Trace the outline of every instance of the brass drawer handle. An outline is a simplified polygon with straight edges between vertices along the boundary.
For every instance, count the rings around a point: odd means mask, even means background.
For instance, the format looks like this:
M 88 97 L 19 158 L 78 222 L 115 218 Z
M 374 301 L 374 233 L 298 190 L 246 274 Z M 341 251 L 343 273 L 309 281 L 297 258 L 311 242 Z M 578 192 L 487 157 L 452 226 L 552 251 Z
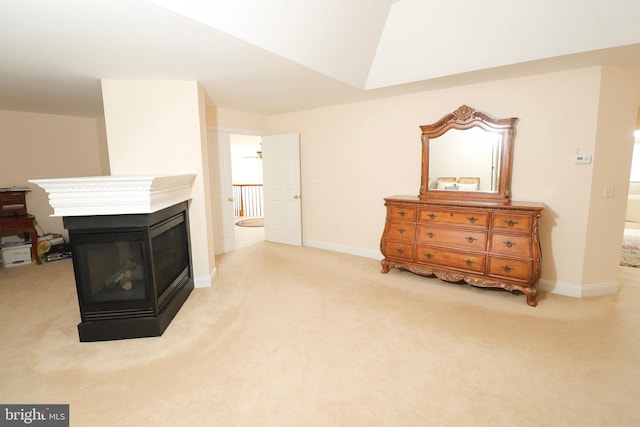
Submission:
M 403 254 L 404 252 L 405 251 L 401 248 L 397 248 L 396 250 L 399 254 Z
M 399 214 L 402 218 L 403 217 L 408 214 L 407 213 L 407 212 L 403 210 L 399 212 Z
M 478 218 L 476 218 L 472 216 L 472 217 L 466 219 L 468 219 L 470 223 L 474 224 L 477 220 L 478 222 Z
M 500 267 L 504 270 L 504 271 L 508 273 L 512 270 L 514 269 L 511 266 L 507 265 L 503 266 Z
M 509 241 L 505 241 L 507 242 L 502 242 L 509 248 L 510 248 L 516 245 L 516 243 Z
M 428 214 L 430 215 L 426 215 L 432 220 L 434 219 L 438 216 L 432 213 Z
M 519 223 L 514 221 L 510 219 L 509 220 L 504 222 L 510 227 L 512 227 L 518 224 Z
M 398 231 L 401 235 L 402 234 L 406 231 L 404 228 L 399 228 Z
M 433 259 L 433 255 L 430 253 L 425 253 L 424 255 L 426 258 L 430 260 L 432 257 Z
M 473 263 L 474 262 L 468 259 L 465 262 L 466 265 L 470 267 Z
M 477 239 L 471 236 L 467 237 L 464 239 L 468 241 L 467 242 L 472 244 L 476 239 L 477 241 Z
M 427 237 L 432 238 L 436 235 L 432 232 L 427 232 L 426 235 Z

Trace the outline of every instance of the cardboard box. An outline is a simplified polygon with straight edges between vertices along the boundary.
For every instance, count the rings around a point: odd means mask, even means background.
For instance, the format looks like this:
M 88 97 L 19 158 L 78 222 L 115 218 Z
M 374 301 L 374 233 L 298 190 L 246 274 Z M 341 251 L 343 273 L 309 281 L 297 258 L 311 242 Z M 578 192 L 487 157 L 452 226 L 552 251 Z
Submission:
M 32 262 L 31 249 L 31 244 L 25 244 L 19 245 L 6 246 L 2 248 L 2 255 L 4 263 L 7 268 L 26 264 L 30 264 Z
M 23 243 L 27 240 L 24 238 L 22 233 L 18 234 L 13 234 L 0 237 L 0 246 L 4 246 L 6 244 L 10 244 Z

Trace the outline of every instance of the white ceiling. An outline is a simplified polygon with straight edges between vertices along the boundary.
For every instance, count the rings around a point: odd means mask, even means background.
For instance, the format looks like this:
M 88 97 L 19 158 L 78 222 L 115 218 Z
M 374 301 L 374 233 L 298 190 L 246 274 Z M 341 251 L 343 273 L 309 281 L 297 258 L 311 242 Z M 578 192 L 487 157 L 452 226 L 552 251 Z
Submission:
M 0 0 L 0 109 L 98 117 L 102 112 L 100 79 L 198 80 L 205 89 L 208 104 L 262 114 L 281 113 L 447 86 L 592 65 L 640 66 L 640 0 L 509 0 L 459 0 L 455 3 L 430 0 L 31 0 Z

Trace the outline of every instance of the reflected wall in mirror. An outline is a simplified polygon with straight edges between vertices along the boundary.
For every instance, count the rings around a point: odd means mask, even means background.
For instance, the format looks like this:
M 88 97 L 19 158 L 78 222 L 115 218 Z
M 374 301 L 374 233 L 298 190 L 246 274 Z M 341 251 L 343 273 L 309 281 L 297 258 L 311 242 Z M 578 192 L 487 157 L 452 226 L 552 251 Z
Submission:
M 516 118 L 498 119 L 464 105 L 433 124 L 421 126 L 422 134 L 422 178 L 419 198 L 425 200 L 434 199 L 509 202 L 511 194 L 512 155 Z
M 462 183 L 456 178 L 456 186 L 452 189 L 445 189 L 444 191 L 458 190 L 467 191 L 497 192 L 498 184 L 502 138 L 499 134 L 488 132 L 478 127 L 465 130 L 451 129 L 444 134 L 436 138 L 431 138 L 429 142 L 430 161 L 429 174 L 430 172 L 429 182 L 430 188 L 436 190 L 443 190 L 442 183 L 438 189 L 439 177 L 479 178 L 476 186 L 469 178 L 467 183 Z

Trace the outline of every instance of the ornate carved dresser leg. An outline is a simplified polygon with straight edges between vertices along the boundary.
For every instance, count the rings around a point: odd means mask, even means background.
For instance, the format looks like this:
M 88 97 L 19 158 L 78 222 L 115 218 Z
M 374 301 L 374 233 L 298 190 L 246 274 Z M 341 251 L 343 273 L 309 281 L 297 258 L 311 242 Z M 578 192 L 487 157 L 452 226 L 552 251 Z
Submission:
M 537 306 L 536 298 L 538 291 L 535 287 L 536 286 L 533 286 L 529 287 L 523 288 L 523 292 L 525 293 L 527 299 L 527 303 L 528 305 L 533 307 Z
M 381 273 L 384 274 L 388 273 L 389 271 L 389 261 L 385 259 L 384 259 L 381 261 L 382 269 Z

